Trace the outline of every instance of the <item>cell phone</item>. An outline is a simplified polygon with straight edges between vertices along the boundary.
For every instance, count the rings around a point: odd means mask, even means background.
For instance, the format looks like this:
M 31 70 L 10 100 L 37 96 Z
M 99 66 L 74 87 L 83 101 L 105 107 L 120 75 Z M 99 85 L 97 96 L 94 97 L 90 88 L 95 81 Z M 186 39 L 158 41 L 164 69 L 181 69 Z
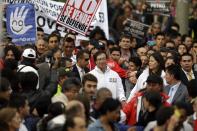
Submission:
M 155 46 L 156 44 L 156 42 L 154 41 L 148 41 L 147 44 L 149 46 Z

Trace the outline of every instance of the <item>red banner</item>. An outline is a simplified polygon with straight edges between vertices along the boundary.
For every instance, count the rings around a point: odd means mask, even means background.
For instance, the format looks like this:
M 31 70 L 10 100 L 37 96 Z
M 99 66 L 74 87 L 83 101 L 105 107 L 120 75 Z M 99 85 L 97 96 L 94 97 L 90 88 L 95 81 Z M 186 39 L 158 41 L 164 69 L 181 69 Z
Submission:
M 67 0 L 67 1 L 64 6 L 63 9 L 58 17 L 57 22 L 59 24 L 65 26 L 65 27 L 70 29 L 74 31 L 83 35 L 86 35 L 87 32 L 92 20 L 93 19 L 96 12 L 101 2 L 101 0 Z

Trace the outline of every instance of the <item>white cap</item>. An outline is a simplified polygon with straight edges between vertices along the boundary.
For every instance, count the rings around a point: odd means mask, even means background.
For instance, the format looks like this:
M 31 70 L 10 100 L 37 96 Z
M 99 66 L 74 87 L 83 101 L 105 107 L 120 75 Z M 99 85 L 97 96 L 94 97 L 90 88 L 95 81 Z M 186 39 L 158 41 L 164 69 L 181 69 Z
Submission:
M 22 56 L 26 58 L 36 59 L 34 58 L 36 58 L 36 54 L 35 50 L 32 49 L 32 48 L 28 48 L 24 50 Z

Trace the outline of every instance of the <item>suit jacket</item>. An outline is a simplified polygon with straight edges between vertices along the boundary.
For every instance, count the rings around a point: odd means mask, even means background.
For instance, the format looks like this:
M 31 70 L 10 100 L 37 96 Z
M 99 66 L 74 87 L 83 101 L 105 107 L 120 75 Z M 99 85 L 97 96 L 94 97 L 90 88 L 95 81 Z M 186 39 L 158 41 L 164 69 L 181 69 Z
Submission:
M 189 82 L 186 75 L 182 69 L 181 74 L 181 79 L 182 83 L 188 87 Z M 193 70 L 194 75 L 196 80 L 197 80 L 197 72 Z
M 186 86 L 181 82 L 173 98 L 172 103 L 172 104 L 176 104 L 175 103 L 180 101 L 185 102 L 188 100 L 189 96 L 188 91 Z M 164 92 L 167 94 L 169 94 L 171 86 L 169 85 L 164 88 Z
M 75 65 L 77 64 L 73 65 L 73 70 L 72 71 L 74 76 L 77 77 L 82 83 L 82 80 L 81 80 L 79 72 L 77 66 Z M 89 69 L 88 68 L 84 68 L 85 73 L 88 73 L 89 71 Z

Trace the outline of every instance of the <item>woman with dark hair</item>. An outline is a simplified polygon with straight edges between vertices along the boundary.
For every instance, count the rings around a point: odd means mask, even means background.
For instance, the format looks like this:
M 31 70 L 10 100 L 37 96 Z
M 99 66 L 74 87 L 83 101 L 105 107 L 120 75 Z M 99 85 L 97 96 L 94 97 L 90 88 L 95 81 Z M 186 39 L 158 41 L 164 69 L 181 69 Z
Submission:
M 162 105 L 162 98 L 159 92 L 152 91 L 148 91 L 147 93 L 146 91 L 142 98 L 143 108 L 144 106 L 144 111 L 140 117 L 139 115 L 139 119 L 137 125 L 141 126 L 146 127 L 146 126 L 150 121 L 154 121 L 156 118 L 156 113 L 158 110 Z
M 3 51 L 4 53 L 4 57 L 2 58 L 0 58 L 0 70 L 1 70 L 6 67 L 5 62 L 5 60 L 10 60 L 8 59 L 16 60 L 18 62 L 19 61 L 21 57 L 21 53 L 17 47 L 13 45 L 9 45 L 5 47 Z
M 9 45 L 5 47 L 4 50 L 4 57 L 5 61 L 7 59 L 14 59 L 18 61 L 19 61 L 21 57 L 21 53 L 17 47 L 13 45 Z
M 164 81 L 164 85 L 166 85 L 166 82 L 164 78 L 165 74 L 164 69 L 164 61 L 162 55 L 158 52 L 154 52 L 156 53 L 151 54 L 149 58 L 149 62 L 148 66 L 142 73 L 138 78 L 136 85 L 134 87 L 131 92 L 129 97 L 127 101 L 130 101 L 132 97 L 133 97 L 135 93 L 142 89 L 146 88 L 146 83 L 147 77 L 151 74 L 155 74 L 162 77 Z

